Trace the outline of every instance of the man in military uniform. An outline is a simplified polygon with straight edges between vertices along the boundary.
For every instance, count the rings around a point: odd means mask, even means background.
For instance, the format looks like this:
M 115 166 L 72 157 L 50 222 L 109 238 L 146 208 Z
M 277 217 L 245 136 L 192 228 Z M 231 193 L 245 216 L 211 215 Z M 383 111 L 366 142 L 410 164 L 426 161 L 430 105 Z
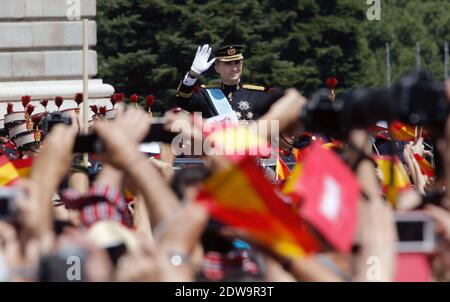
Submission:
M 208 118 L 220 115 L 232 115 L 237 119 L 243 121 L 258 119 L 264 112 L 263 105 L 269 96 L 265 91 L 265 87 L 259 86 L 242 84 L 240 79 L 243 67 L 243 60 L 242 47 L 238 45 L 228 45 L 217 49 L 214 53 L 214 58 L 209 60 L 212 50 L 210 46 L 206 44 L 198 48 L 196 55 L 190 70 L 180 84 L 176 92 L 178 106 L 190 112 L 202 112 L 204 118 Z M 198 92 L 194 93 L 194 88 L 199 76 L 210 68 L 214 64 L 215 71 L 220 75 L 221 84 L 216 86 L 203 86 Z

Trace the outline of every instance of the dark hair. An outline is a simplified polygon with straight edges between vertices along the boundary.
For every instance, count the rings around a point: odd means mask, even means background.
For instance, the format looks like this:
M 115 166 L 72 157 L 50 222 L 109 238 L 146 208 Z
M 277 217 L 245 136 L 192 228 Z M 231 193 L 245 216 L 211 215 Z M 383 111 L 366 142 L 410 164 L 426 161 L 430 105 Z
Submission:
M 380 155 L 391 155 L 391 152 L 399 158 L 401 162 L 405 163 L 405 160 L 403 155 L 403 151 L 407 143 L 405 142 L 394 140 L 392 143 L 390 140 L 382 139 L 378 139 L 375 141 L 375 145 Z M 391 148 L 393 148 L 392 152 L 391 149 Z
M 171 183 L 171 187 L 179 199 L 183 199 L 186 189 L 191 186 L 199 184 L 209 177 L 210 173 L 208 169 L 203 166 L 190 166 L 177 171 L 172 179 Z

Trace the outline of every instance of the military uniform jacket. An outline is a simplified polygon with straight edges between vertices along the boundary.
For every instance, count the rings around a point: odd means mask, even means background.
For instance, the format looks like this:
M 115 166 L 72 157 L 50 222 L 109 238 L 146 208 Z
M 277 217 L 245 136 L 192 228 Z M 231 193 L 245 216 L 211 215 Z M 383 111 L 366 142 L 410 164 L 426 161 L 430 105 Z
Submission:
M 194 86 L 188 86 L 181 82 L 177 90 L 177 105 L 185 110 L 192 112 L 202 112 L 203 118 L 209 118 L 218 115 L 218 114 L 210 98 L 206 89 L 211 88 L 220 88 L 226 97 L 232 108 L 236 112 L 237 116 L 240 120 L 254 120 L 259 118 L 265 112 L 262 112 L 262 105 L 269 96 L 269 94 L 265 92 L 265 88 L 261 86 L 249 85 L 242 85 L 238 84 L 230 86 L 224 84 L 215 86 L 208 86 L 202 85 L 202 88 L 197 92 L 193 94 Z

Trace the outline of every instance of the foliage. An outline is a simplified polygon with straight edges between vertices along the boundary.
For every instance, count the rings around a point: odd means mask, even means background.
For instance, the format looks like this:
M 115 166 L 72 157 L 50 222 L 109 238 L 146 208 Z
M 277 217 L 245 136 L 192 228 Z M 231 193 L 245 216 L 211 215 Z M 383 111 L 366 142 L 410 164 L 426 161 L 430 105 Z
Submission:
M 386 84 L 385 43 L 390 42 L 393 80 L 415 67 L 416 42 L 421 42 L 421 65 L 436 79 L 443 79 L 443 43 L 450 40 L 450 2 L 443 0 L 426 1 L 416 0 L 382 0 L 381 21 L 370 21 L 365 17 L 368 6 L 365 1 L 345 0 L 118 0 L 98 0 L 98 27 L 99 75 L 118 90 L 127 94 L 137 93 L 141 95 L 154 94 L 157 98 L 157 110 L 170 108 L 177 85 L 189 68 L 198 45 L 208 43 L 215 47 L 229 43 L 238 43 L 244 46 L 245 61 L 243 79 L 247 83 L 269 86 L 296 87 L 307 95 L 324 86 L 326 77 L 334 76 L 339 80 L 337 94 L 360 85 L 378 86 Z M 212 68 L 201 80 L 210 83 L 218 80 Z

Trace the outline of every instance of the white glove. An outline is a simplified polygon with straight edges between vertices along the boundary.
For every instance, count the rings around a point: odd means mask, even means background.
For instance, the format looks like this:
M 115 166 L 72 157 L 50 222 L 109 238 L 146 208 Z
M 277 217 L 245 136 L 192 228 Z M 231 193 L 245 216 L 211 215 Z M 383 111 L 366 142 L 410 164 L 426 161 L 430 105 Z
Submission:
M 212 48 L 207 44 L 198 47 L 191 69 L 194 72 L 199 75 L 204 72 L 208 70 L 215 61 L 215 57 L 209 61 L 208 60 L 211 54 Z

